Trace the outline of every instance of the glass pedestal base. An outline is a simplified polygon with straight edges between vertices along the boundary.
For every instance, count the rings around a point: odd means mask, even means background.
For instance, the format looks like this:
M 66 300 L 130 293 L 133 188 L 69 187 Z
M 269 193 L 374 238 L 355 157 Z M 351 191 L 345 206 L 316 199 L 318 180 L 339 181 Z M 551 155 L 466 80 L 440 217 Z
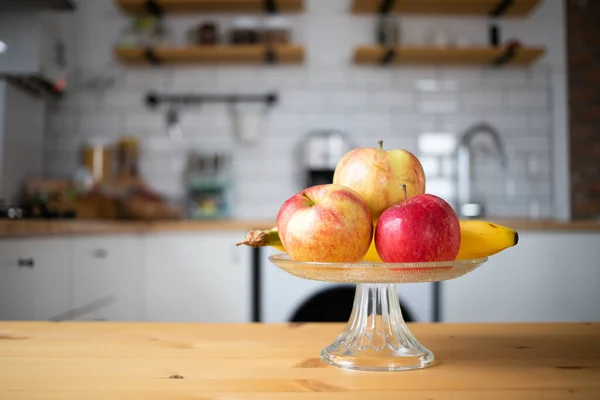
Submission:
M 348 369 L 372 371 L 394 371 L 420 369 L 431 365 L 434 360 L 433 353 L 421 345 L 409 331 L 403 319 L 395 284 L 358 284 L 351 316 L 344 330 L 333 343 L 321 351 L 321 359 L 330 365 Z
M 433 354 L 421 345 L 409 331 L 402 317 L 395 283 L 433 282 L 454 279 L 473 271 L 485 262 L 487 258 L 464 260 L 429 262 L 387 263 L 364 262 L 350 263 L 330 263 L 297 261 L 293 260 L 286 254 L 270 255 L 269 260 L 283 270 L 297 277 L 320 281 L 346 283 L 357 283 L 357 288 L 352 313 L 344 330 L 333 343 L 321 351 L 321 359 L 330 365 L 348 369 L 375 371 L 396 371 L 418 369 L 432 365 L 434 358 Z

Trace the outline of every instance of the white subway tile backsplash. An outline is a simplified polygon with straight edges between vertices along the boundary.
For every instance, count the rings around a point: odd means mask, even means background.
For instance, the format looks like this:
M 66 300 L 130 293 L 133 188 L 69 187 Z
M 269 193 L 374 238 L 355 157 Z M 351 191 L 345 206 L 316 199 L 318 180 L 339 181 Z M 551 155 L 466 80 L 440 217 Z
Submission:
M 77 147 L 87 139 L 100 137 L 112 142 L 125 133 L 138 135 L 142 142 L 141 172 L 153 187 L 175 197 L 182 195 L 181 172 L 187 151 L 229 151 L 233 155 L 234 193 L 234 215 L 241 218 L 273 218 L 282 201 L 303 187 L 298 151 L 309 131 L 319 129 L 336 129 L 345 131 L 354 146 L 374 147 L 380 138 L 387 149 L 404 148 L 420 156 L 428 178 L 427 191 L 451 200 L 456 187 L 454 151 L 458 138 L 475 123 L 488 122 L 497 128 L 507 149 L 510 178 L 515 182 L 510 201 L 505 198 L 501 173 L 489 155 L 478 156 L 478 175 L 495 185 L 485 200 L 491 215 L 530 215 L 532 206 L 526 192 L 539 197 L 536 214 L 550 213 L 552 202 L 544 197 L 552 191 L 552 70 L 542 63 L 529 69 L 446 68 L 389 66 L 356 66 L 350 61 L 354 46 L 374 37 L 375 19 L 339 14 L 347 10 L 347 0 L 326 1 L 308 0 L 305 14 L 288 17 L 293 25 L 294 42 L 306 44 L 307 56 L 304 65 L 247 66 L 236 65 L 168 67 L 125 67 L 108 62 L 110 46 L 120 34 L 118 30 L 106 32 L 102 26 L 126 25 L 126 19 L 116 12 L 111 0 L 93 2 L 81 2 L 80 26 L 89 25 L 84 42 L 107 51 L 81 51 L 75 54 L 78 70 L 70 71 L 70 90 L 62 101 L 49 106 L 44 161 L 48 176 L 72 174 L 79 162 Z M 182 140 L 172 140 L 166 134 L 165 107 L 149 110 L 143 102 L 147 91 L 170 93 L 265 93 L 272 90 L 279 94 L 281 101 L 267 112 L 259 144 L 252 148 L 236 142 L 230 108 L 225 104 L 205 104 L 180 109 L 180 118 L 183 134 Z M 428 18 L 403 23 L 403 40 L 424 39 L 429 35 L 428 27 L 442 25 L 452 31 L 461 20 Z M 184 31 L 198 23 L 196 17 L 178 17 L 166 21 L 176 43 L 182 43 Z M 465 19 L 460 35 L 466 35 L 474 27 L 484 33 L 486 24 Z M 210 16 L 226 29 L 232 21 L 232 16 Z
M 424 155 L 450 155 L 454 153 L 456 146 L 456 137 L 450 133 L 438 132 L 427 132 L 419 135 L 418 144 L 419 152 Z
M 459 83 L 455 80 L 451 79 L 444 79 L 446 80 L 438 79 L 419 79 L 415 81 L 415 90 L 422 92 L 434 92 L 447 91 L 454 92 L 458 90 Z
M 376 91 L 367 92 L 368 106 L 372 108 L 372 109 L 384 111 L 391 110 L 397 111 L 402 110 L 411 110 L 414 103 L 414 95 L 410 92 L 405 92 L 386 90 L 378 90 Z
M 391 86 L 393 71 L 389 69 L 366 67 L 356 67 L 348 70 L 348 83 L 350 86 L 354 86 L 371 89 L 380 88 L 387 88 Z
M 519 109 L 547 109 L 549 106 L 548 92 L 544 91 L 536 91 L 529 90 L 525 91 L 512 91 L 507 93 L 508 99 L 508 106 L 512 108 Z
M 308 85 L 309 75 L 308 70 L 300 67 L 286 66 L 277 66 L 277 68 L 270 68 L 266 70 L 262 85 L 263 89 L 272 90 L 301 89 L 306 89 Z M 246 85 L 239 85 L 243 87 Z
M 472 91 L 460 94 L 458 96 L 462 101 L 465 110 L 472 111 L 484 109 L 501 109 L 505 103 L 504 94 L 499 91 L 480 90 L 482 91 Z
M 327 103 L 327 96 L 324 96 L 322 92 L 315 90 L 294 90 L 286 92 L 286 96 L 281 99 L 281 104 L 277 106 L 287 110 L 289 112 L 314 111 L 320 111 Z
M 550 150 L 550 141 L 548 137 L 544 136 L 533 137 L 527 136 L 512 136 L 510 137 L 506 137 L 506 143 L 514 148 L 518 148 L 522 151 L 549 152 Z
M 482 78 L 482 85 L 485 87 L 492 87 L 499 88 L 514 87 L 519 88 L 526 84 L 528 80 L 528 74 L 526 69 L 488 69 L 483 71 Z
M 426 92 L 436 92 L 441 90 L 441 86 L 439 81 L 435 79 L 420 79 L 415 81 L 415 86 L 416 90 Z
M 456 174 L 456 161 L 454 155 L 451 156 L 442 158 L 441 167 L 441 173 L 446 176 L 451 177 L 455 176 Z
M 137 132 L 144 131 L 161 132 L 166 130 L 166 121 L 165 114 L 157 110 L 153 111 L 150 110 L 146 111 L 142 111 L 127 113 L 123 116 L 125 121 L 124 128 L 129 132 Z
M 456 113 L 458 110 L 458 101 L 455 95 L 440 93 L 422 93 L 419 97 L 417 109 L 421 114 L 447 114 Z
M 214 88 L 214 84 L 217 80 L 217 68 L 213 67 L 188 67 L 181 69 L 173 70 L 171 71 L 172 75 L 171 83 L 168 90 L 177 92 L 181 91 L 188 92 L 196 92 L 209 91 Z
M 441 172 L 441 158 L 428 156 L 423 156 L 419 158 L 419 159 L 423 168 L 426 178 L 428 179 L 439 176 Z
M 535 66 L 531 68 L 528 72 L 528 81 L 529 85 L 542 87 L 546 87 L 550 82 L 550 71 L 549 67 L 545 65 Z
M 133 91 L 132 92 L 111 91 L 98 95 L 96 106 L 99 111 L 114 111 L 118 112 L 134 110 L 141 110 L 146 108 L 146 93 Z
M 311 87 L 315 90 L 332 89 L 343 89 L 348 87 L 348 75 L 347 71 L 336 69 L 316 69 L 314 68 L 309 70 L 310 80 Z
M 447 201 L 451 201 L 455 196 L 455 184 L 452 180 L 443 178 L 433 178 L 431 179 L 427 179 L 426 184 L 426 193 L 432 194 L 439 197 L 443 198 Z
M 169 89 L 172 83 L 173 70 L 167 69 L 157 69 L 149 67 L 141 67 L 139 68 L 130 68 L 126 69 L 124 76 L 122 90 L 129 90 L 144 91 L 149 90 L 162 92 Z
M 353 131 L 359 132 L 376 129 L 381 129 L 385 130 L 390 129 L 391 125 L 390 115 L 385 113 L 354 113 L 348 116 L 351 122 L 351 126 L 353 127 Z
M 46 150 L 44 160 L 45 166 L 44 171 L 44 175 L 49 178 L 54 178 L 58 177 L 63 178 L 71 178 L 79 165 L 79 160 L 77 157 L 73 157 L 72 153 L 67 151 L 52 151 Z
M 51 135 L 58 136 L 69 136 L 67 135 L 72 134 L 77 131 L 79 119 L 76 114 L 72 113 L 57 113 L 48 118 L 47 128 L 48 126 L 48 131 L 46 137 L 51 131 Z
M 96 94 L 87 92 L 75 92 L 68 95 L 58 103 L 58 107 L 66 110 L 64 111 L 79 112 L 94 111 L 98 105 L 98 98 Z
M 451 81 L 456 83 L 458 89 L 462 90 L 472 88 L 476 88 L 481 86 L 482 82 L 483 71 L 478 69 L 472 68 L 449 68 L 440 70 L 439 77 L 442 80 Z
M 414 90 L 416 82 L 423 80 L 434 80 L 438 79 L 435 68 L 422 67 L 417 68 L 398 68 L 394 69 L 393 74 L 393 85 L 398 88 Z
M 522 129 L 527 126 L 528 115 L 524 113 L 517 113 L 517 111 L 511 112 L 504 110 L 503 112 L 489 113 L 491 112 L 482 113 L 481 121 L 486 121 L 493 125 L 499 130 L 500 130 L 501 135 L 503 130 L 516 129 Z
M 538 130 L 542 132 L 547 132 L 548 135 L 551 125 L 551 118 L 550 114 L 532 114 L 534 113 L 528 115 L 528 127 L 532 129 Z
M 98 111 L 93 113 L 89 112 L 81 113 L 80 118 L 79 127 L 81 131 L 77 134 L 85 135 L 91 131 L 118 132 L 124 130 L 124 126 L 125 114 L 122 112 L 114 112 Z

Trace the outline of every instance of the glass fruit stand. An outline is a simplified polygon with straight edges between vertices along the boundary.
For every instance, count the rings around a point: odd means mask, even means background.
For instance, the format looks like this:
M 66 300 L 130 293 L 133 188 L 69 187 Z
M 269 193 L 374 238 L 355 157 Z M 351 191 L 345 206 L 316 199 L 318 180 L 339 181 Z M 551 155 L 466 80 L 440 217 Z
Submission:
M 487 258 L 451 261 L 419 263 L 331 263 L 294 261 L 286 253 L 269 256 L 269 260 L 283 270 L 297 277 L 311 280 L 357 284 L 352 313 L 344 330 L 332 343 L 321 351 L 321 359 L 330 365 L 347 369 L 374 371 L 395 371 L 419 369 L 431 365 L 435 359 L 433 353 L 420 344 L 407 328 L 402 316 L 395 284 L 400 283 L 431 282 L 453 279 L 472 271 L 485 262 Z

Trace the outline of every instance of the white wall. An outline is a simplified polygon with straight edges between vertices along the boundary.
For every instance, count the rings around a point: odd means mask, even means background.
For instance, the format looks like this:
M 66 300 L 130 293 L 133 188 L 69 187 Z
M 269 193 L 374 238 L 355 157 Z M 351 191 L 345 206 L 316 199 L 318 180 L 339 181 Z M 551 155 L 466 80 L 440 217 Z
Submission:
M 46 139 L 45 165 L 48 175 L 71 174 L 78 162 L 77 150 L 84 140 L 100 137 L 113 140 L 122 134 L 138 134 L 143 140 L 142 174 L 158 189 L 176 197 L 182 195 L 181 174 L 187 149 L 215 150 L 228 149 L 234 153 L 235 196 L 234 213 L 241 218 L 274 218 L 281 202 L 300 188 L 296 178 L 297 164 L 292 156 L 303 136 L 312 129 L 329 128 L 346 130 L 357 146 L 373 146 L 378 139 L 384 139 L 387 148 L 398 147 L 417 152 L 420 135 L 427 132 L 440 132 L 457 136 L 473 123 L 484 120 L 499 128 L 507 147 L 514 196 L 507 199 L 503 185 L 493 180 L 494 171 L 486 175 L 481 190 L 492 214 L 499 216 L 529 215 L 532 199 L 539 203 L 541 215 L 568 215 L 568 190 L 566 149 L 561 147 L 566 140 L 564 33 L 562 0 L 547 0 L 527 19 L 501 21 L 504 39 L 517 37 L 526 44 L 546 46 L 548 54 L 531 69 L 451 68 L 400 68 L 356 67 L 350 62 L 354 46 L 373 42 L 376 19 L 372 16 L 354 16 L 348 12 L 350 0 L 306 0 L 306 13 L 286 17 L 293 21 L 294 41 L 305 45 L 308 53 L 306 63 L 299 66 L 203 66 L 163 68 L 130 68 L 119 65 L 112 57 L 112 47 L 129 20 L 108 0 L 81 0 L 75 18 L 70 95 L 63 103 L 53 108 Z M 146 109 L 142 97 L 147 91 L 225 93 L 262 93 L 272 89 L 280 93 L 281 101 L 270 114 L 262 144 L 252 148 L 235 144 L 226 107 L 222 105 L 209 105 L 183 111 L 184 142 L 173 142 L 165 136 L 164 114 Z M 405 17 L 400 20 L 404 43 L 423 43 L 434 28 L 481 45 L 486 42 L 488 21 L 480 18 Z M 215 15 L 169 16 L 167 22 L 176 43 L 182 43 L 187 28 L 203 20 L 215 20 L 226 28 L 234 17 Z M 453 197 L 454 184 L 446 177 L 437 180 L 430 176 L 430 190 L 446 198 Z M 115 84 L 99 92 L 91 86 L 98 78 L 111 78 Z M 533 162 L 537 173 L 533 182 L 525 178 Z
M 0 198 L 12 202 L 18 201 L 22 192 L 23 183 L 27 178 L 39 177 L 42 173 L 43 138 L 46 106 L 42 99 L 34 96 L 11 84 L 2 81 L 0 91 L 0 114 Z

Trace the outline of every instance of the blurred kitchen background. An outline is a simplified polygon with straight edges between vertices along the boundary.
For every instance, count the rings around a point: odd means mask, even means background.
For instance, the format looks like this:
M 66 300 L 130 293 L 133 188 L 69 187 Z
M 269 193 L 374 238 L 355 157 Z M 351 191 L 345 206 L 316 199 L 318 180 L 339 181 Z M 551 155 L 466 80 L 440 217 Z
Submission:
M 0 319 L 52 319 L 219 322 L 343 321 L 349 316 L 354 288 L 292 278 L 267 261 L 271 250 L 234 247 L 248 229 L 273 227 L 280 204 L 308 185 L 330 182 L 337 160 L 352 147 L 375 147 L 379 139 L 387 149 L 404 148 L 419 156 L 427 176 L 427 191 L 448 200 L 462 218 L 486 218 L 518 229 L 520 245 L 492 258 L 483 268 L 459 279 L 439 284 L 399 285 L 400 301 L 408 321 L 600 321 L 600 114 L 599 3 L 585 0 L 243 0 L 0 0 Z

